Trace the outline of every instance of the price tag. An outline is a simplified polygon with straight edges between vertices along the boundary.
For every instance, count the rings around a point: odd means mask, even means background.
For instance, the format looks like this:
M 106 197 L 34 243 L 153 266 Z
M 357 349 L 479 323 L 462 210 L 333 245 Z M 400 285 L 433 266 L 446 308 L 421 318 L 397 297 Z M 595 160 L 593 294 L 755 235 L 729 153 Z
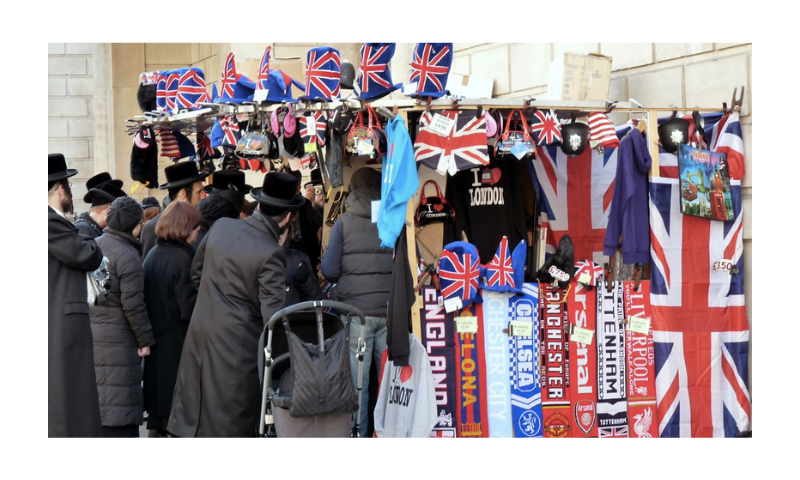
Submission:
M 629 317 L 628 322 L 627 329 L 630 331 L 644 334 L 648 334 L 650 330 L 651 319 L 637 316 L 632 316 L 634 317 Z
M 374 147 L 369 139 L 359 140 L 357 147 L 357 153 L 360 155 L 368 155 L 372 153 L 374 149 Z
M 254 96 L 253 100 L 257 102 L 263 101 L 267 100 L 269 89 L 256 89 L 254 92 Z
M 578 282 L 587 285 L 591 283 L 591 279 L 592 279 L 591 275 L 587 272 L 582 272 L 578 279 Z
M 380 208 L 381 201 L 379 200 L 375 200 L 371 202 L 371 223 L 377 223 L 378 221 L 378 216 Z
M 471 316 L 460 316 L 456 318 L 456 329 L 458 333 L 477 333 L 478 327 L 477 317 Z
M 462 308 L 462 302 L 460 297 L 452 297 L 444 300 L 445 312 L 449 313 L 453 312 Z
M 572 334 L 570 336 L 570 340 L 579 343 L 586 345 L 591 345 L 593 341 L 594 330 L 573 326 Z
M 526 147 L 524 143 L 516 143 L 511 149 L 510 151 L 518 160 L 522 160 L 529 152 L 528 148 Z
M 428 128 L 441 135 L 446 137 L 449 136 L 455 122 L 455 120 L 439 114 L 434 114 L 432 121 Z
M 528 337 L 532 336 L 533 330 L 533 322 L 529 321 L 519 320 L 511 320 L 510 325 L 512 330 L 513 336 L 518 337 Z
M 305 153 L 308 153 L 317 152 L 317 143 L 315 142 L 304 143 L 304 149 Z

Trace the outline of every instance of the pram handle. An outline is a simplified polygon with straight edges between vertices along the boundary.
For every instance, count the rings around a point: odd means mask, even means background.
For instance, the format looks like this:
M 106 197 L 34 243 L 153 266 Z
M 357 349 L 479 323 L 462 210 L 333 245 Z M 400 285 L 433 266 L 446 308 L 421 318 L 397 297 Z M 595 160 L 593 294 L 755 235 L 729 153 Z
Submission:
M 365 315 L 359 308 L 341 302 L 329 300 L 311 300 L 293 305 L 280 310 L 273 315 L 268 322 L 267 327 L 271 332 L 274 329 L 275 323 L 286 318 L 290 315 L 299 311 L 319 310 L 327 308 L 335 309 L 341 313 L 352 316 L 357 316 L 360 320 L 361 325 L 365 327 Z

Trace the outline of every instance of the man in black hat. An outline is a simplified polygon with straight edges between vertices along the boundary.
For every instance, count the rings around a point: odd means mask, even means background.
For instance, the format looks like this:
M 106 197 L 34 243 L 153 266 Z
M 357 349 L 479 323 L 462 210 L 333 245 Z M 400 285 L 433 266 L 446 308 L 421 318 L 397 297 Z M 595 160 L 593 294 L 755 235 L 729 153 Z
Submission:
M 170 434 L 182 437 L 253 437 L 259 420 L 261 392 L 258 368 L 259 338 L 264 326 L 273 314 L 283 307 L 285 296 L 285 262 L 286 250 L 280 246 L 286 238 L 288 224 L 293 214 L 307 202 L 298 192 L 298 182 L 293 175 L 283 172 L 269 172 L 265 176 L 262 188 L 253 188 L 249 194 L 259 202 L 258 210 L 245 219 L 219 218 L 210 230 L 196 252 L 192 265 L 192 278 L 198 289 L 197 301 L 190 322 L 181 358 L 167 430 Z
M 321 173 L 319 169 L 313 169 L 311 172 L 309 181 L 304 184 L 304 195 L 312 204 L 315 210 L 319 213 L 320 218 L 324 217 L 324 200 L 325 196 L 323 186 L 323 182 L 321 177 Z
M 206 172 L 199 172 L 196 163 L 192 161 L 185 161 L 176 163 L 165 168 L 165 175 L 167 179 L 167 183 L 161 185 L 158 189 L 167 190 L 169 201 L 182 200 L 186 201 L 196 208 L 206 195 L 203 181 L 210 174 Z M 156 241 L 155 228 L 159 218 L 159 214 L 141 228 L 140 239 L 143 248 L 142 256 L 143 260 Z
M 81 234 L 94 239 L 100 236 L 106 226 L 106 219 L 110 205 L 117 198 L 126 196 L 125 192 L 121 188 L 123 184 L 122 180 L 112 180 L 109 172 L 102 172 L 90 178 L 86 183 L 87 192 L 83 199 L 87 203 L 91 205 L 90 211 L 81 213 L 75 223 L 76 227 Z
M 50 297 L 48 311 L 48 437 L 101 437 L 100 413 L 93 355 L 93 342 L 89 319 L 89 307 L 87 301 L 87 273 L 96 269 L 101 263 L 103 255 L 95 240 L 82 237 L 72 223 L 64 215 L 72 212 L 72 191 L 68 178 L 78 174 L 77 170 L 68 168 L 63 154 L 48 154 L 48 293 Z
M 245 183 L 245 174 L 242 170 L 226 169 L 215 172 L 211 177 L 212 183 L 205 186 L 204 190 L 207 196 L 197 207 L 202 215 L 202 220 L 198 234 L 192 246 L 196 249 L 214 223 L 220 218 L 241 218 L 241 214 L 245 196 L 253 187 Z

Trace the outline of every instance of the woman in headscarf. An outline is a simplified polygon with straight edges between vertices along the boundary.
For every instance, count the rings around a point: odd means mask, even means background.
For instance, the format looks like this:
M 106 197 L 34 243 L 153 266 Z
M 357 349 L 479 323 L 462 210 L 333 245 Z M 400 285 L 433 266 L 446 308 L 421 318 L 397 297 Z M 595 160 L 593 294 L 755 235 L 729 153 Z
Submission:
M 191 264 L 195 251 L 191 244 L 198 235 L 202 218 L 200 212 L 187 201 L 171 202 L 159 219 L 155 229 L 156 243 L 146 257 L 143 265 L 144 273 L 144 298 L 157 343 L 153 346 L 150 356 L 145 360 L 144 381 L 145 409 L 148 413 L 147 427 L 150 436 L 167 436 L 166 430 L 182 349 L 197 295 L 197 291 L 190 277 Z
M 108 261 L 110 280 L 110 290 L 103 305 L 91 305 L 90 312 L 94 349 L 94 357 L 103 432 L 104 437 L 138 437 L 143 418 L 143 403 L 141 357 L 148 356 L 155 339 L 144 303 L 141 255 L 141 246 L 131 233 L 141 222 L 142 208 L 131 196 L 124 196 L 114 200 L 109 209 L 106 221 L 107 225 L 97 242 Z

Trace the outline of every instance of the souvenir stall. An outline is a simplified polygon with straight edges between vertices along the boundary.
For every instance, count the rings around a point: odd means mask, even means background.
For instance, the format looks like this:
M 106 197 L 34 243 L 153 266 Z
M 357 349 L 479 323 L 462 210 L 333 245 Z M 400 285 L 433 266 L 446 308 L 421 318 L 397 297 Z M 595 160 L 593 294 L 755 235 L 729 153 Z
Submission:
M 397 363 L 401 375 L 382 380 L 374 416 L 377 437 L 402 436 L 413 429 L 434 437 L 734 437 L 750 430 L 750 397 L 748 381 L 749 331 L 743 284 L 741 179 L 745 176 L 743 141 L 738 117 L 744 88 L 722 107 L 650 109 L 634 101 L 467 98 L 451 94 L 446 88 L 453 44 L 416 44 L 408 85 L 393 82 L 389 68 L 395 44 L 363 44 L 359 66 L 342 61 L 335 47 L 309 49 L 303 82 L 270 65 L 270 48 L 265 51 L 257 77 L 252 80 L 237 72 L 233 53 L 228 56 L 219 85 L 208 86 L 199 68 L 142 73 L 139 94 L 142 112 L 127 121 L 133 139 L 131 177 L 149 188 L 158 184 L 157 156 L 196 162 L 201 170 L 238 169 L 263 173 L 273 170 L 318 172 L 325 198 L 322 256 L 330 228 L 345 209 L 349 173 L 364 165 L 382 172 L 381 203 L 373 208 L 383 247 L 394 249 L 396 287 L 389 304 L 389 346 L 401 359 L 418 350 L 427 360 L 422 371 Z M 387 418 L 406 418 L 407 428 L 381 428 Z M 628 122 L 615 125 L 608 119 L 611 111 L 627 113 Z M 411 415 L 398 414 L 397 408 L 413 408 Z

